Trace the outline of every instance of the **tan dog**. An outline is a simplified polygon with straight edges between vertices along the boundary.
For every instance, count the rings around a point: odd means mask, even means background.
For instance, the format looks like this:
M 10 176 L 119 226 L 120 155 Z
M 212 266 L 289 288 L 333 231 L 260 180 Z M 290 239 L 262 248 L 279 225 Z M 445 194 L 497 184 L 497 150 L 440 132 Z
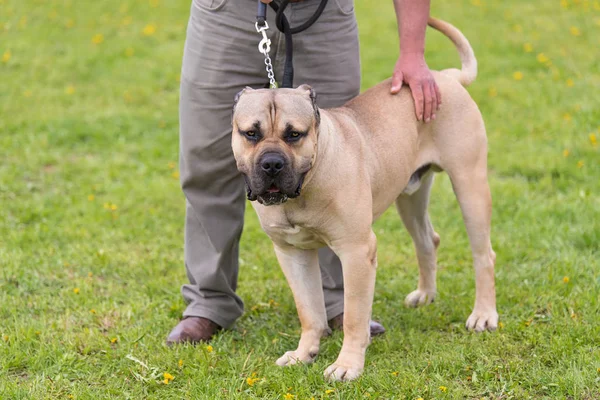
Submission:
M 237 96 L 234 110 L 232 145 L 238 168 L 246 179 L 248 197 L 253 203 L 263 228 L 273 241 L 277 257 L 293 293 L 302 327 L 298 349 L 286 352 L 277 362 L 280 366 L 312 361 L 319 351 L 320 339 L 328 330 L 317 252 L 319 247 L 328 246 L 341 258 L 344 278 L 344 340 L 338 359 L 325 370 L 325 376 L 339 380 L 353 380 L 363 371 L 366 348 L 370 342 L 369 329 L 377 264 L 375 235 L 372 229 L 373 222 L 394 202 L 414 242 L 420 270 L 418 288 L 406 297 L 406 305 L 417 306 L 430 303 L 436 295 L 436 249 L 440 240 L 430 221 L 427 209 L 434 171 L 445 170 L 449 175 L 462 211 L 472 249 L 476 279 L 475 306 L 466 323 L 466 328 L 480 331 L 497 328 L 494 274 L 495 255 L 490 244 L 491 198 L 487 178 L 487 142 L 484 124 L 478 108 L 463 87 L 475 79 L 477 67 L 472 48 L 459 30 L 442 21 L 430 19 L 429 25 L 442 32 L 454 42 L 461 56 L 462 70 L 453 69 L 433 73 L 445 101 L 434 122 L 424 124 L 416 120 L 412 97 L 408 88 L 395 95 L 390 94 L 390 80 L 385 81 L 360 95 L 341 108 L 322 110 L 317 109 L 314 91 L 306 84 L 296 89 L 259 90 L 245 89 Z

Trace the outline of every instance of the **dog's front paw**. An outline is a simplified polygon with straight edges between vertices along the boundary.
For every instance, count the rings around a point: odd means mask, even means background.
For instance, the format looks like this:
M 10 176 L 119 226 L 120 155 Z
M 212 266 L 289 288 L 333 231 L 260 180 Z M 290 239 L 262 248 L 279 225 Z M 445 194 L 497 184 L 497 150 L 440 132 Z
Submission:
M 405 301 L 405 305 L 408 307 L 417 307 L 429 304 L 433 302 L 436 296 L 436 292 L 434 291 L 432 292 L 424 291 L 417 289 L 406 296 Z
M 498 314 L 495 309 L 481 310 L 475 309 L 468 318 L 466 322 L 466 328 L 469 330 L 473 330 L 477 332 L 481 332 L 485 330 L 493 331 L 497 329 L 498 323 Z
M 328 367 L 324 372 L 324 376 L 328 379 L 334 381 L 350 381 L 355 379 L 361 375 L 363 371 L 363 363 L 358 363 L 357 365 L 347 364 L 343 364 L 337 361 Z
M 294 365 L 298 363 L 312 363 L 318 354 L 318 350 L 316 351 L 301 351 L 298 349 L 294 351 L 288 351 L 275 362 L 279 366 L 287 366 Z

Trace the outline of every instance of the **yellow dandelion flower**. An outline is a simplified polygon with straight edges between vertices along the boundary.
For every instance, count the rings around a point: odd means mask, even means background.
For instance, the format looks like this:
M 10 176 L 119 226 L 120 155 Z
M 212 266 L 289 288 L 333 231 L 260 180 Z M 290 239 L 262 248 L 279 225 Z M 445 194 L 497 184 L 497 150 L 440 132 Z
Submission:
M 89 202 L 90 201 L 92 201 L 96 198 L 95 197 L 93 194 L 89 194 L 87 198 Z
M 563 119 L 566 121 L 571 121 L 572 119 L 571 115 L 569 114 L 571 113 L 566 113 L 564 114 L 563 115 Z
M 580 169 L 584 166 L 584 162 L 580 160 L 579 162 L 578 160 L 577 167 L 577 168 L 581 168 Z
M 149 2 L 150 6 L 154 8 L 158 7 L 159 3 L 159 0 L 149 0 Z
M 568 276 L 564 276 L 563 278 L 563 282 L 565 283 L 569 283 L 570 279 Z
M 118 340 L 118 338 L 114 337 L 109 341 L 113 344 L 115 344 Z
M 37 335 L 41 335 L 41 331 L 35 331 L 36 336 Z
M 600 11 L 600 1 L 594 1 L 593 6 L 594 10 Z
M 132 57 L 134 55 L 135 51 L 133 48 L 129 47 L 125 50 L 125 55 L 128 57 Z
M 537 61 L 541 63 L 545 63 L 549 61 L 549 58 L 543 53 L 539 53 L 536 57 Z
M 7 335 L 3 335 L 2 339 L 6 342 L 8 342 L 9 338 L 9 336 Z
M 213 352 L 213 347 L 211 345 L 207 345 L 206 347 L 206 351 L 210 353 Z
M 415 400 L 425 400 L 421 397 L 420 397 Z
M 473 4 L 473 5 L 478 7 L 482 5 L 482 4 L 481 0 L 471 0 L 471 4 Z
M 2 60 L 3 63 L 6 63 L 11 59 L 12 55 L 12 54 L 10 50 L 8 50 L 3 53 Z
M 597 372 L 600 373 L 600 366 L 598 369 L 597 367 Z
M 69 85 L 65 88 L 65 92 L 67 95 L 71 95 L 75 93 L 75 87 L 73 85 Z
M 496 88 L 495 87 L 491 87 L 488 92 L 489 96 L 492 97 L 496 97 L 498 93 Z
M 92 37 L 91 41 L 92 43 L 97 45 L 102 43 L 104 40 L 104 36 L 101 34 L 96 34 Z
M 181 358 L 178 362 L 179 369 L 180 367 L 181 369 L 183 365 L 183 361 Z
M 287 393 L 282 397 L 286 400 L 290 400 L 294 398 L 295 396 L 292 394 L 288 392 L 289 393 Z
M 498 325 L 499 329 L 503 329 L 504 328 L 504 324 L 503 322 L 499 322 Z
M 110 208 L 112 211 L 116 211 L 118 209 L 117 205 L 113 204 L 110 206 Z
M 30 90 L 26 90 L 23 92 L 23 96 L 27 98 L 31 97 L 32 95 L 32 91 Z
M 149 36 L 153 35 L 156 31 L 156 26 L 152 24 L 147 24 L 142 31 L 143 35 L 148 36 Z
M 524 51 L 528 53 L 532 52 L 533 50 L 533 46 L 529 43 L 525 43 L 523 46 Z
M 398 376 L 399 372 L 397 371 L 395 371 L 391 373 L 393 376 Z
M 164 378 L 171 381 L 174 380 L 174 376 L 167 372 L 166 371 L 163 375 Z
M 579 36 L 581 35 L 581 31 L 577 27 L 573 26 L 571 26 L 569 30 L 571 34 L 571 35 L 575 36 Z
M 73 291 L 75 294 L 79 294 L 80 293 L 80 289 L 78 288 L 74 288 Z
M 524 75 L 523 74 L 522 72 L 518 71 L 517 71 L 513 73 L 513 78 L 518 81 L 522 80 Z
M 596 147 L 598 144 L 596 135 L 594 133 L 590 133 L 589 136 L 590 143 L 591 143 L 593 147 Z
M 440 385 L 439 390 L 443 392 L 447 392 L 447 387 L 443 386 L 441 386 Z
M 254 377 L 249 377 L 246 380 L 246 384 L 247 382 L 248 386 L 252 386 L 256 383 L 262 379 Z
M 165 378 L 162 382 L 166 385 L 167 385 L 171 382 L 169 380 Z
M 325 392 L 326 396 L 327 395 L 331 394 L 335 392 L 335 389 L 327 389 Z
M 89 278 L 93 277 L 93 273 L 92 272 L 88 272 L 88 276 Z
M 565 157 L 565 158 L 569 156 L 570 152 L 568 149 L 564 149 L 562 155 L 563 153 L 563 157 Z
M 569 7 L 569 4 L 567 0 L 561 0 L 560 3 L 561 7 L 566 9 L 567 8 Z
M 573 79 L 570 78 L 566 80 L 566 83 L 568 87 L 572 87 L 574 86 L 574 82 Z
M 176 179 L 177 179 L 181 176 L 180 175 L 179 171 L 175 171 L 172 173 L 172 177 Z
M 95 314 L 96 314 L 96 310 L 95 309 L 91 309 L 90 312 L 90 313 Z

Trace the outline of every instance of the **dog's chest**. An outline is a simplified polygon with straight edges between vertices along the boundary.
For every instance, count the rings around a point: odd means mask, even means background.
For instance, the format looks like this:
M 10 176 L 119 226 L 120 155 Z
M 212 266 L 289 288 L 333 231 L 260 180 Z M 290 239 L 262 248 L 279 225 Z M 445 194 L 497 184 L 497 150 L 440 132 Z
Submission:
M 304 228 L 300 226 L 287 223 L 272 223 L 267 227 L 266 231 L 274 242 L 283 243 L 302 249 L 316 249 L 322 247 L 324 244 L 318 235 L 313 232 L 312 230 Z

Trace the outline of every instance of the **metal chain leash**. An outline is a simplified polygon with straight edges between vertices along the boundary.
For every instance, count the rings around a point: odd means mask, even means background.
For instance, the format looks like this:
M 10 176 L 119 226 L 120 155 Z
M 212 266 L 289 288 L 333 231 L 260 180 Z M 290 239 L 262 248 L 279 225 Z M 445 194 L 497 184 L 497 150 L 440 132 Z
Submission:
M 267 37 L 266 30 L 269 29 L 268 23 L 264 20 L 264 25 L 259 26 L 258 21 L 255 25 L 257 32 L 262 35 L 262 39 L 259 44 L 258 47 L 259 52 L 264 55 L 265 59 L 266 72 L 270 82 L 270 88 L 274 89 L 278 87 L 277 83 L 275 79 L 273 68 L 271 59 L 269 55 L 270 50 L 271 40 Z

